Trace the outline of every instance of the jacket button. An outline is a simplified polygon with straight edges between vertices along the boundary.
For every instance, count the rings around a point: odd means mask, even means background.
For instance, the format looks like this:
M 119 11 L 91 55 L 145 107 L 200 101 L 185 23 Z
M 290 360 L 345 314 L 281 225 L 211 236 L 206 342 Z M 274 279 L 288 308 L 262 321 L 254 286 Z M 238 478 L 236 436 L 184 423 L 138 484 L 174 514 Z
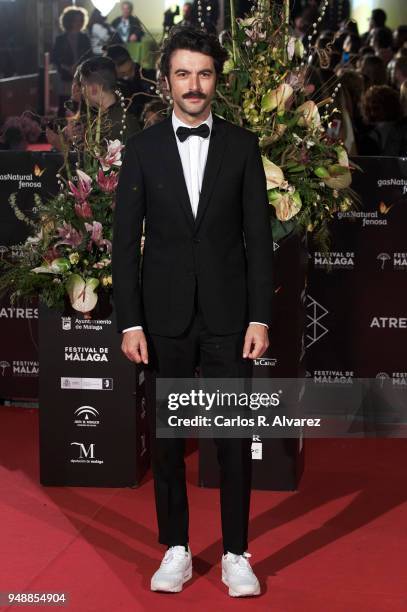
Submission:
M 202 241 L 198 238 L 194 238 L 193 241 L 195 243 L 199 243 Z

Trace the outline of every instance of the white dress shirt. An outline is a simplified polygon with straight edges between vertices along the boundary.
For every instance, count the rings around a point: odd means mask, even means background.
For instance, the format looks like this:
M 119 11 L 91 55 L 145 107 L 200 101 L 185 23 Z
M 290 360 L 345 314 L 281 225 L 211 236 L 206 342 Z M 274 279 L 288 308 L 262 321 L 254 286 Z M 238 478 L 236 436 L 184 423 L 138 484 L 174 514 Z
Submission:
M 206 138 L 196 135 L 192 135 L 182 142 L 176 137 L 177 145 L 182 164 L 184 176 L 194 217 L 196 217 L 203 178 L 209 148 L 210 136 Z M 172 123 L 175 135 L 178 127 L 192 128 L 191 126 L 181 121 L 173 111 L 172 116 Z M 212 112 L 207 119 L 199 125 L 203 124 L 207 124 L 211 133 L 213 122 Z M 199 127 L 198 125 L 193 127 Z
M 204 138 L 195 134 L 190 136 L 182 142 L 176 137 L 177 146 L 182 165 L 184 177 L 188 192 L 192 210 L 194 217 L 196 217 L 205 168 L 209 147 L 210 137 Z M 191 128 L 192 126 L 185 123 L 180 120 L 173 110 L 172 117 L 172 123 L 175 135 L 177 130 L 181 126 Z M 211 132 L 213 124 L 213 119 L 211 111 L 208 118 L 200 124 L 192 127 L 199 127 L 203 122 L 207 124 Z M 133 326 L 122 331 L 141 330 L 143 326 Z M 260 324 L 269 327 L 264 323 L 258 323 Z

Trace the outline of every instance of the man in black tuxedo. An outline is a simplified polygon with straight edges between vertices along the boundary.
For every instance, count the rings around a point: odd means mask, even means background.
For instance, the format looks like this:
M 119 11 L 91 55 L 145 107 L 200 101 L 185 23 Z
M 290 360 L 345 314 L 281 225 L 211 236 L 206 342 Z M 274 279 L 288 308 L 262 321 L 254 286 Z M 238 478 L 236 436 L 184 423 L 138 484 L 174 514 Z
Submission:
M 150 398 L 154 395 L 154 378 L 193 378 L 197 363 L 204 378 L 244 378 L 251 375 L 253 359 L 261 356 L 267 348 L 273 290 L 271 276 L 273 247 L 265 176 L 256 135 L 211 114 L 211 101 L 215 93 L 217 79 L 227 55 L 216 38 L 199 30 L 183 27 L 173 30 L 164 45 L 160 69 L 173 100 L 173 111 L 170 117 L 128 140 L 117 193 L 113 242 L 113 278 L 115 307 L 119 331 L 123 332 L 122 348 L 127 358 L 145 365 Z M 149 414 L 152 436 L 152 462 L 160 543 L 168 545 L 163 561 L 151 581 L 151 590 L 179 591 L 192 574 L 191 553 L 188 542 L 188 510 L 184 458 L 185 439 L 155 438 L 155 406 L 150 401 Z M 223 542 L 222 579 L 232 596 L 260 594 L 259 583 L 248 561 L 247 541 L 251 483 L 251 439 L 216 439 L 221 480 L 220 491 Z M 142 268 L 139 276 L 140 244 L 145 219 L 145 235 Z

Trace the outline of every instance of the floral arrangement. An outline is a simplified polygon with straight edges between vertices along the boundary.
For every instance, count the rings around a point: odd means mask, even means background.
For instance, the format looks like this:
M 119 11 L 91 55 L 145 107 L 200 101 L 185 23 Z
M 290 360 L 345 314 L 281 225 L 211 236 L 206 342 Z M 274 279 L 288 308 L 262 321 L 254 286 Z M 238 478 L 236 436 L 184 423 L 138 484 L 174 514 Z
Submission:
M 36 220 L 28 218 L 18 207 L 14 193 L 9 200 L 17 217 L 31 226 L 33 233 L 22 246 L 22 258 L 17 264 L 3 262 L 3 273 L 0 279 L 0 290 L 10 290 L 12 302 L 21 297 L 31 297 L 37 294 L 49 307 L 63 307 L 67 295 L 72 307 L 86 316 L 96 307 L 99 289 L 109 291 L 112 285 L 111 266 L 111 248 L 113 213 L 123 146 L 119 140 L 88 143 L 86 151 L 81 157 L 83 163 L 77 162 L 74 173 L 68 160 L 57 176 L 60 189 L 59 193 L 45 202 L 35 193 L 35 205 Z
M 1 260 L 0 293 L 9 291 L 12 303 L 21 298 L 30 298 L 37 296 L 49 307 L 63 309 L 68 298 L 73 309 L 90 319 L 101 292 L 111 293 L 112 284 L 111 254 L 115 197 L 124 146 L 127 107 L 124 96 L 116 90 L 123 111 L 120 134 L 121 140 L 109 140 L 111 125 L 108 118 L 100 109 L 96 114 L 86 102 L 80 123 L 82 136 L 68 143 L 63 136 L 63 130 L 58 130 L 65 162 L 57 175 L 59 193 L 43 202 L 39 194 L 34 194 L 35 206 L 33 210 L 34 218 L 28 217 L 18 206 L 16 194 L 11 194 L 9 202 L 17 218 L 30 226 L 30 235 L 20 249 L 21 256 L 17 264 Z
M 352 165 L 343 144 L 330 138 L 328 129 L 333 114 L 337 112 L 333 105 L 340 86 L 336 86 L 330 98 L 317 102 L 309 98 L 307 83 L 308 68 L 303 43 L 291 34 L 288 19 L 288 1 L 283 8 L 268 0 L 257 0 L 247 18 L 235 20 L 232 0 L 231 2 L 232 36 L 226 43 L 229 53 L 218 88 L 217 112 L 225 118 L 258 134 L 267 181 L 268 199 L 273 208 L 273 234 L 276 241 L 293 230 L 311 232 L 319 250 L 329 250 L 329 224 L 337 210 L 346 210 L 355 205 L 355 195 L 350 188 Z M 313 24 L 314 28 L 309 40 L 315 35 L 317 24 Z M 318 21 L 320 22 L 326 7 L 325 3 Z

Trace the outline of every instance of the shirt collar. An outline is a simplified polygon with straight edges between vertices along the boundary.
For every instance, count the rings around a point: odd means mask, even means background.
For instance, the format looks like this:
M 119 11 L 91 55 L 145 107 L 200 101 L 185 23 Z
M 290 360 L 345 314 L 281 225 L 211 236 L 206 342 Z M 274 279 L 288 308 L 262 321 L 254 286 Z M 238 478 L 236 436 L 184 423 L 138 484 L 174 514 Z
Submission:
M 172 112 L 172 123 L 175 134 L 177 129 L 177 128 L 181 126 L 188 128 L 191 128 L 191 126 L 181 121 L 175 114 L 174 109 Z M 205 124 L 206 122 L 211 132 L 213 124 L 213 119 L 212 112 L 210 112 L 210 113 L 206 120 L 195 126 L 193 127 L 199 127 L 199 125 Z

